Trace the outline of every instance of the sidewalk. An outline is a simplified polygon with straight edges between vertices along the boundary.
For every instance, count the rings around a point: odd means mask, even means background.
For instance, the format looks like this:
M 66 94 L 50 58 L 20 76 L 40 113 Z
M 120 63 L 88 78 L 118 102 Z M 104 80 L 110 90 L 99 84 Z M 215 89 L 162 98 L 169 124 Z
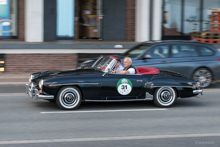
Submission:
M 13 84 L 20 85 L 28 83 L 30 74 L 31 73 L 27 74 L 12 74 L 0 73 L 0 85 L 8 85 Z

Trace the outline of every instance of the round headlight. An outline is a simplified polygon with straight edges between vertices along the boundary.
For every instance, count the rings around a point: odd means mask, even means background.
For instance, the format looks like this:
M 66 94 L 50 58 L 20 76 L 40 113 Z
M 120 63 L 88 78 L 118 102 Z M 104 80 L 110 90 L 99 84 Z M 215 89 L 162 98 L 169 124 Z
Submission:
M 39 81 L 39 88 L 42 89 L 44 81 L 43 80 L 43 79 Z

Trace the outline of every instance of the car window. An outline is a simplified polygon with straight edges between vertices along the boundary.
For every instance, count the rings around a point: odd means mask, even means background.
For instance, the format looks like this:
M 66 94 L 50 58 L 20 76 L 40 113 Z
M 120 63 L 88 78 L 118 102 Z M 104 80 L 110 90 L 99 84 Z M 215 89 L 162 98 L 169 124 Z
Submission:
M 198 56 L 198 53 L 197 52 L 192 46 L 188 45 L 172 45 L 171 50 L 171 57 L 175 58 L 180 57 L 185 57 L 194 56 Z
M 209 56 L 214 55 L 214 52 L 210 49 L 206 47 L 198 46 L 197 47 L 199 52 L 201 56 Z
M 152 45 L 149 44 L 145 44 L 147 45 L 140 45 L 135 47 L 130 50 L 129 50 L 121 55 L 124 56 L 134 58 L 141 54 L 145 51 L 147 50 L 145 49 L 147 49 Z
M 148 54 L 152 57 L 151 58 L 155 59 L 156 58 L 167 58 L 168 56 L 169 49 L 169 45 L 160 45 L 162 46 L 157 46 L 152 49 L 148 52 L 146 53 Z

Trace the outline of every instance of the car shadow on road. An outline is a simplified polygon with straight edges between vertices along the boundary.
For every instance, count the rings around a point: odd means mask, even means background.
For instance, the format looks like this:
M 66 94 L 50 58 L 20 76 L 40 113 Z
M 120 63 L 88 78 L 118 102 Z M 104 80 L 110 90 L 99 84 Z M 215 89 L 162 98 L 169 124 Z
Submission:
M 37 108 L 40 109 L 42 110 L 40 111 L 48 111 L 55 110 L 59 110 L 59 109 L 56 104 L 55 102 L 51 102 L 44 100 L 46 101 L 41 100 L 43 101 L 36 101 L 31 103 L 32 106 Z
M 128 109 L 156 109 L 160 108 L 156 106 L 153 101 L 134 101 L 132 102 L 82 102 L 80 106 L 77 109 L 77 111 L 81 111 L 86 110 L 86 111 L 91 110 L 109 110 Z M 202 101 L 200 101 L 200 98 L 179 98 L 175 101 L 177 102 L 170 108 L 178 108 L 183 107 L 187 108 L 192 107 L 205 107 L 213 104 L 209 103 L 206 103 Z M 56 104 L 55 102 L 43 101 L 32 102 L 32 106 L 33 106 L 43 110 L 41 111 L 61 110 Z
M 203 101 L 200 100 L 200 98 L 178 98 L 175 104 L 174 103 L 174 107 L 186 107 L 184 108 L 191 107 L 204 107 L 208 106 L 208 104 L 203 102 Z

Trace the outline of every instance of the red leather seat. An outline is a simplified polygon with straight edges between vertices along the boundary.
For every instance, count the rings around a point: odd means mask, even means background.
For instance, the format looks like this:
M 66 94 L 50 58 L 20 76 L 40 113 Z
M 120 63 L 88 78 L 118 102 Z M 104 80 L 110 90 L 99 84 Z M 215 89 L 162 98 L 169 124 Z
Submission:
M 148 75 L 157 74 L 160 72 L 159 70 L 153 67 L 137 67 L 136 69 L 137 73 L 136 74 Z

